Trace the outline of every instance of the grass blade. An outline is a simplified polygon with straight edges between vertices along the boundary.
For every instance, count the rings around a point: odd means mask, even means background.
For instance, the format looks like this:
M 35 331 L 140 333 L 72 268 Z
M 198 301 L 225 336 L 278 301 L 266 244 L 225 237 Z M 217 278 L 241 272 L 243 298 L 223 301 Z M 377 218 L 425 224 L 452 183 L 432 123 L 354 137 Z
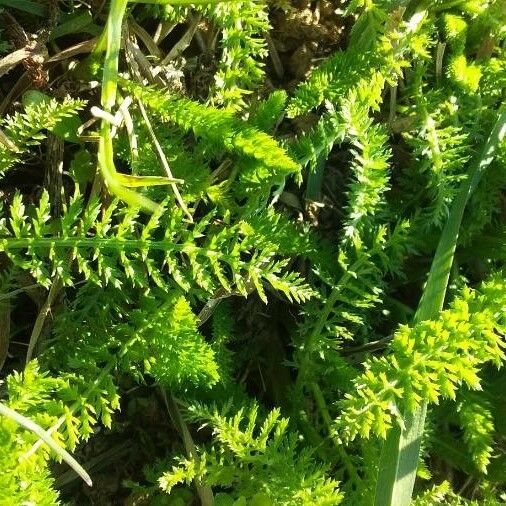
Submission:
M 0 0 L 0 7 L 8 7 L 17 9 L 41 17 L 47 16 L 48 12 L 46 7 L 37 3 L 27 0 Z
M 64 461 L 83 479 L 88 486 L 92 486 L 92 481 L 89 475 L 86 471 L 66 450 L 62 448 L 45 432 L 43 428 L 31 420 L 20 414 L 2 403 L 0 403 L 0 414 L 13 420 L 21 426 L 34 433 L 45 443 Z

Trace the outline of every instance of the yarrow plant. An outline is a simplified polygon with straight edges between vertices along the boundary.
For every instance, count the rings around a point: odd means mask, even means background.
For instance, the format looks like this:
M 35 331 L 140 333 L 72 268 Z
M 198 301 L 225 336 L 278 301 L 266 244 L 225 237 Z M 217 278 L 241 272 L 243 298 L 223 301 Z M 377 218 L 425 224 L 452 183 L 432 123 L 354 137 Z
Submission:
M 112 0 L 105 2 L 0 1 L 0 191 L 0 504 L 153 504 L 221 506 L 498 504 L 505 500 L 506 440 L 503 406 L 506 317 L 505 233 L 506 145 L 506 4 L 505 0 L 410 2 L 379 0 L 303 5 L 258 1 Z

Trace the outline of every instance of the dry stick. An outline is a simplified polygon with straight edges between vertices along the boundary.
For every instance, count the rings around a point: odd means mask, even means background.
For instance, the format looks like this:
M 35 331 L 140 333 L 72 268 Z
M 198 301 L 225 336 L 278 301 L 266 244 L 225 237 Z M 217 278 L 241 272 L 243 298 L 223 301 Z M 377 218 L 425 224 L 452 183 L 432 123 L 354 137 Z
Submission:
M 127 441 L 112 447 L 93 457 L 87 459 L 83 466 L 87 472 L 97 472 L 104 469 L 108 465 L 122 458 L 127 458 L 132 453 L 132 446 L 130 440 Z M 54 484 L 55 488 L 60 489 L 75 481 L 76 478 L 74 469 L 70 469 L 65 472 L 57 476 Z
M 157 44 L 161 43 L 178 25 L 177 23 L 168 22 L 164 22 L 159 24 L 153 37 L 154 42 Z
M 47 137 L 47 145 L 45 165 L 44 176 L 44 187 L 48 190 L 51 214 L 55 218 L 61 217 L 63 194 L 63 172 L 64 150 L 64 140 L 58 137 L 53 132 L 48 132 Z
M 160 388 L 161 393 L 167 409 L 168 413 L 177 429 L 181 434 L 187 455 L 198 461 L 199 460 L 195 445 L 187 426 L 180 412 L 175 399 L 171 393 L 167 394 L 163 388 Z M 196 479 L 196 484 L 197 492 L 201 501 L 202 506 L 214 506 L 214 498 L 212 490 L 210 486 L 200 484 Z
M 32 82 L 27 71 L 25 71 L 14 84 L 12 87 L 10 87 L 8 92 L 0 104 L 0 117 L 4 116 L 7 110 L 12 104 L 16 99 L 19 96 L 32 86 Z
M 33 55 L 33 51 L 26 48 L 22 48 L 15 51 L 0 59 L 0 77 L 7 73 L 11 70 L 16 66 L 27 58 Z
M 141 40 L 148 50 L 150 54 L 158 58 L 161 58 L 162 54 L 160 49 L 154 40 L 145 29 L 141 26 L 131 17 L 128 21 L 129 26 L 131 27 L 135 35 Z
M 53 134 L 49 133 L 48 138 L 48 157 L 44 179 L 44 184 L 48 188 L 53 216 L 59 217 L 61 213 L 62 199 L 62 181 L 63 159 L 63 141 L 55 137 Z M 27 365 L 31 359 L 48 314 L 50 313 L 53 302 L 63 285 L 58 274 L 53 281 L 46 301 L 40 311 L 38 315 L 31 334 L 27 352 L 26 361 Z
M 3 366 L 8 355 L 10 339 L 10 332 L 11 308 L 10 301 L 8 300 L 0 305 L 0 371 L 2 370 Z
M 156 149 L 161 163 L 166 173 L 169 178 L 174 179 L 170 168 L 162 148 L 158 141 L 141 100 L 137 99 L 140 110 L 148 130 Z M 171 183 L 170 185 L 173 191 L 177 201 L 183 211 L 187 216 L 190 222 L 193 222 L 193 218 L 186 205 L 175 183 Z
M 269 54 L 276 74 L 279 80 L 284 77 L 284 70 L 283 65 L 279 56 L 277 49 L 273 40 L 269 33 L 265 33 L 265 38 L 267 42 L 269 50 Z
M 229 292 L 223 288 L 221 288 L 216 291 L 211 299 L 207 301 L 205 305 L 199 313 L 197 317 L 198 319 L 198 327 L 202 326 L 212 315 L 214 310 L 221 301 L 222 300 L 234 296 L 244 296 L 244 294 L 236 291 Z M 254 290 L 254 285 L 251 280 L 252 279 L 247 279 L 245 283 L 245 288 L 248 295 Z
M 93 50 L 99 38 L 95 38 L 77 44 L 61 51 L 44 62 L 49 66 L 49 70 L 58 62 L 69 58 L 77 54 L 88 53 Z M 13 86 L 0 104 L 0 116 L 3 116 L 14 100 L 33 84 L 27 71 L 25 71 Z
M 394 123 L 396 116 L 397 93 L 398 89 L 397 84 L 392 86 L 390 86 L 390 106 L 388 123 L 391 125 Z
M 125 49 L 131 54 L 127 58 L 132 68 L 142 82 L 142 75 L 146 78 L 150 84 L 156 84 L 164 87 L 166 84 L 146 57 L 135 43 L 127 37 L 125 40 Z M 132 67 L 135 62 L 136 70 Z
M 121 107 L 117 110 L 122 113 L 124 123 L 129 141 L 131 152 L 132 159 L 137 159 L 139 155 L 138 152 L 138 146 L 137 137 L 135 133 L 134 127 L 133 120 L 130 114 L 128 107 L 124 107 L 122 110 L 122 106 L 126 103 L 124 101 Z
M 47 63 L 51 63 L 61 61 L 72 57 L 79 54 L 84 54 L 92 52 L 96 45 L 98 41 L 98 37 L 93 38 L 76 44 L 63 50 L 52 56 L 47 60 Z
M 197 25 L 197 29 L 194 35 L 195 40 L 200 49 L 204 54 L 207 50 L 207 47 L 202 32 L 198 27 L 198 23 Z M 195 20 L 195 16 L 190 12 L 188 14 L 188 18 L 191 22 Z
M 45 321 L 47 316 L 50 312 L 52 304 L 63 285 L 59 276 L 56 276 L 52 284 L 46 301 L 39 312 L 31 334 L 26 359 L 26 364 L 28 364 L 32 357 L 34 350 L 39 338 Z
M 200 16 L 196 16 L 192 21 L 189 28 L 183 35 L 179 41 L 175 44 L 165 58 L 162 60 L 161 65 L 163 66 L 168 64 L 172 60 L 179 56 L 190 44 L 193 37 L 198 27 L 200 20 Z
M 0 129 L 0 144 L 3 144 L 6 148 L 15 153 L 19 153 L 21 151 L 15 143 Z
M 153 36 L 153 41 L 157 44 L 159 43 L 160 39 L 161 32 L 162 28 L 162 23 L 158 23 L 157 27 Z
M 1 294 L 0 295 L 0 301 L 7 300 L 12 298 L 19 294 L 29 290 L 32 289 L 37 288 L 41 285 L 37 284 L 32 284 L 14 290 L 7 293 Z
M 440 84 L 442 73 L 443 59 L 445 51 L 446 45 L 446 43 L 443 43 L 439 42 L 437 46 L 436 61 L 436 81 L 438 85 Z

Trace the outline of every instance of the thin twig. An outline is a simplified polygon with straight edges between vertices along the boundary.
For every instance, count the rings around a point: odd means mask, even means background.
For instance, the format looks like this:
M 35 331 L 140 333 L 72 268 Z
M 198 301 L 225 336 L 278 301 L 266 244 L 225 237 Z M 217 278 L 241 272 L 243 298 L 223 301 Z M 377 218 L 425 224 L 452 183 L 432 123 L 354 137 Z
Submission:
M 177 25 L 178 27 L 177 23 L 168 22 L 164 22 L 159 24 L 153 37 L 153 39 L 156 44 L 159 44 L 175 29 Z
M 135 62 L 137 69 L 138 78 L 142 83 L 142 77 L 146 78 L 150 84 L 156 84 L 164 87 L 166 84 L 158 73 L 157 69 L 161 67 L 153 67 L 149 61 L 140 49 L 137 44 L 132 41 L 130 37 L 126 37 L 125 40 L 125 49 L 130 53 L 129 62 L 131 64 Z
M 84 54 L 92 52 L 96 45 L 99 37 L 95 37 L 95 38 L 84 41 L 67 48 L 50 57 L 47 61 L 49 63 L 61 61 L 72 57 L 79 54 Z
M 11 307 L 9 300 L 0 305 L 0 371 L 1 371 L 6 360 L 8 355 L 10 342 L 11 326 L 10 322 L 11 320 Z
M 129 26 L 137 37 L 141 40 L 148 50 L 150 54 L 160 59 L 162 55 L 161 51 L 154 40 L 145 29 L 141 26 L 131 17 L 128 21 Z
M 175 399 L 171 393 L 167 394 L 162 387 L 160 391 L 168 412 L 174 424 L 181 435 L 185 448 L 186 454 L 193 459 L 198 461 L 198 456 L 195 445 L 187 426 L 180 412 Z M 197 479 L 196 487 L 202 506 L 214 506 L 214 498 L 211 486 L 201 484 Z
M 137 99 L 140 110 L 147 128 L 154 144 L 163 167 L 168 177 L 172 179 L 174 178 L 172 174 L 171 170 L 164 153 L 152 127 L 144 107 L 141 100 Z M 190 222 L 193 222 L 193 218 L 186 205 L 175 183 L 171 183 L 170 185 L 173 191 L 177 201 L 183 211 L 187 216 Z
M 204 53 L 208 50 L 207 49 L 202 32 L 198 27 L 198 23 L 197 25 L 197 29 L 194 35 L 194 38 L 201 52 Z M 192 23 L 195 19 L 195 15 L 190 12 L 188 14 L 188 18 Z
M 269 33 L 265 33 L 265 39 L 268 45 L 269 51 L 269 55 L 273 64 L 276 75 L 281 80 L 284 76 L 284 69 L 278 52 L 274 42 L 272 38 Z
M 437 46 L 436 59 L 436 81 L 438 85 L 440 84 L 442 73 L 443 59 L 446 47 L 446 43 L 443 43 L 439 42 Z
M 18 153 L 21 151 L 11 139 L 0 129 L 0 144 L 2 144 L 8 149 L 13 152 Z
M 34 284 L 27 285 L 9 292 L 2 294 L 0 294 L 0 302 L 4 300 L 10 299 L 13 298 L 19 294 L 25 292 L 25 291 L 29 291 L 40 287 L 40 285 L 36 283 Z M 86 280 L 82 280 L 77 282 L 73 284 L 73 287 L 76 287 L 82 285 L 86 283 Z
M 162 61 L 160 65 L 164 66 L 168 64 L 172 60 L 181 55 L 184 50 L 189 46 L 198 27 L 200 21 L 200 17 L 196 16 L 192 21 L 187 31 L 183 35 L 179 41 L 175 44 L 167 55 Z
M 393 86 L 390 86 L 390 101 L 389 120 L 388 118 L 389 125 L 392 125 L 395 120 L 396 116 L 397 94 L 398 89 L 397 85 Z
M 62 287 L 62 281 L 58 275 L 54 280 L 49 292 L 47 299 L 40 311 L 35 322 L 30 338 L 26 359 L 26 364 L 28 364 L 32 357 L 34 350 L 39 338 L 45 321 L 47 316 L 50 312 L 53 302 Z

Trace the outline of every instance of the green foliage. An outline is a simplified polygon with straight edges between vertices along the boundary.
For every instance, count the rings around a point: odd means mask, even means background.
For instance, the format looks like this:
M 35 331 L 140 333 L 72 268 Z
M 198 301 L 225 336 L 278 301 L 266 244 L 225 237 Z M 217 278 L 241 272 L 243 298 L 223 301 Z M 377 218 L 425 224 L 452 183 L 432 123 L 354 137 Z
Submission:
M 222 410 L 194 404 L 189 410 L 189 419 L 213 430 L 213 444 L 208 448 L 200 449 L 197 455 L 191 459 L 182 459 L 160 478 L 160 486 L 169 493 L 177 484 L 194 480 L 206 485 L 223 487 L 230 499 L 244 501 L 249 504 L 310 505 L 335 505 L 341 503 L 342 497 L 337 490 L 337 483 L 325 475 L 325 469 L 315 463 L 311 453 L 299 447 L 297 434 L 290 431 L 288 419 L 281 417 L 280 411 L 275 409 L 259 420 L 258 406 L 254 405 L 240 409 L 233 414 L 229 414 L 230 406 L 226 405 Z
M 455 96 L 448 99 L 440 93 L 427 95 L 420 89 L 414 107 L 416 122 L 414 130 L 416 137 L 409 133 L 405 134 L 407 142 L 413 147 L 413 153 L 419 164 L 414 171 L 408 170 L 406 185 L 410 187 L 410 191 L 416 194 L 417 190 L 426 192 L 429 201 L 420 220 L 426 228 L 435 225 L 440 227 L 447 217 L 449 207 L 457 191 L 458 184 L 465 176 L 462 169 L 471 157 L 472 149 L 469 140 L 469 134 L 458 125 L 458 113 L 459 105 Z M 420 177 L 424 179 L 419 182 L 414 178 Z
M 281 182 L 289 175 L 298 174 L 300 168 L 286 153 L 284 149 L 270 136 L 260 131 L 237 118 L 233 113 L 206 106 L 190 100 L 176 97 L 159 91 L 140 88 L 135 88 L 134 92 L 142 99 L 156 117 L 179 126 L 184 132 L 192 132 L 197 139 L 204 143 L 207 156 L 216 156 L 224 151 L 239 156 L 239 180 L 240 186 L 237 192 L 268 192 L 273 185 Z
M 161 307 L 157 305 L 157 299 L 148 299 L 142 303 L 141 307 L 132 313 L 128 323 L 124 325 L 119 324 L 113 333 L 123 337 L 124 341 L 132 340 L 133 344 L 127 358 L 144 364 L 144 370 L 162 384 L 171 387 L 181 389 L 186 388 L 190 385 L 200 385 L 208 388 L 215 384 L 220 377 L 212 348 L 205 342 L 203 337 L 198 331 L 198 321 L 187 300 L 182 296 L 175 293 L 168 297 Z
M 14 165 L 20 162 L 23 156 L 29 151 L 30 147 L 37 146 L 46 136 L 44 130 L 51 130 L 65 119 L 75 115 L 85 106 L 85 101 L 67 97 L 61 103 L 54 99 L 28 105 L 23 113 L 16 113 L 3 119 L 0 123 L 0 176 Z
M 308 79 L 299 86 L 287 108 L 288 114 L 292 117 L 303 114 L 327 101 L 336 104 L 343 98 L 352 87 L 358 83 L 373 80 L 376 72 L 380 71 L 386 81 L 395 82 L 395 76 L 400 74 L 403 68 L 408 65 L 408 60 L 404 58 L 410 51 L 421 56 L 426 56 L 427 37 L 423 30 L 424 11 L 414 16 L 409 22 L 394 26 L 388 36 L 369 39 L 373 44 L 373 48 L 368 50 L 352 43 L 346 51 L 338 52 L 313 71 Z
M 221 54 L 215 78 L 214 88 L 211 95 L 211 101 L 218 105 L 224 105 L 233 109 L 240 109 L 246 105 L 245 98 L 263 78 L 263 61 L 268 54 L 266 42 L 264 36 L 270 29 L 266 3 L 249 0 L 239 2 L 221 3 L 208 8 L 205 12 L 216 24 L 221 30 L 222 37 L 220 42 Z
M 413 504 L 417 506 L 432 506 L 438 504 L 460 504 L 460 502 L 454 502 L 455 497 L 451 490 L 450 484 L 447 482 L 443 482 L 442 484 L 434 486 L 433 488 L 425 492 L 419 496 L 414 499 Z
M 252 125 L 262 131 L 269 133 L 273 131 L 284 114 L 287 98 L 287 93 L 283 90 L 276 90 L 269 95 L 265 100 L 253 105 L 252 110 L 250 114 L 249 121 Z
M 193 288 L 212 294 L 220 287 L 247 295 L 249 282 L 259 291 L 261 297 L 265 299 L 262 281 L 266 281 L 282 292 L 291 300 L 304 301 L 312 296 L 313 292 L 295 273 L 283 272 L 287 261 L 275 259 L 276 245 L 260 235 L 246 222 L 242 221 L 231 227 L 214 226 L 212 213 L 188 229 L 182 211 L 173 208 L 170 215 L 162 204 L 144 225 L 139 222 L 139 210 L 119 208 L 115 201 L 100 213 L 100 204 L 97 200 L 90 202 L 83 214 L 82 197 L 75 196 L 66 208 L 62 218 L 53 223 L 50 219 L 48 194 L 44 193 L 38 207 L 27 211 L 19 194 L 15 197 L 10 209 L 10 218 L 1 220 L 1 248 L 17 266 L 30 272 L 44 286 L 49 286 L 53 277 L 58 275 L 65 285 L 72 285 L 74 278 L 71 268 L 74 261 L 80 274 L 99 286 L 110 284 L 120 288 L 126 279 L 132 286 L 144 286 L 146 275 L 161 289 L 175 284 L 187 291 Z M 206 236 L 205 242 L 199 245 L 195 242 Z M 249 260 L 242 259 L 246 254 L 251 255 Z M 255 251 L 257 244 L 263 247 Z M 161 266 L 165 266 L 165 276 Z
M 457 389 L 462 383 L 473 389 L 480 389 L 479 369 L 488 361 L 500 366 L 504 358 L 504 300 L 504 280 L 500 277 L 496 277 L 481 286 L 479 290 L 473 291 L 466 289 L 461 296 L 452 302 L 450 309 L 443 311 L 438 321 L 423 321 L 412 327 L 402 326 L 394 336 L 391 346 L 391 355 L 366 361 L 364 373 L 353 381 L 356 395 L 348 395 L 340 404 L 342 411 L 336 425 L 337 434 L 345 440 L 353 440 L 357 435 L 368 437 L 373 433 L 384 438 L 391 425 L 401 423 L 401 414 L 405 411 L 414 411 L 423 400 L 438 404 L 441 397 L 455 399 Z
M 211 171 L 207 162 L 202 154 L 191 150 L 185 145 L 185 135 L 175 129 L 169 129 L 165 124 L 161 127 L 156 128 L 155 132 L 175 178 L 183 180 L 184 190 L 181 198 L 189 205 L 203 198 L 207 198 L 218 203 L 222 200 L 226 200 L 227 196 L 220 194 L 220 185 L 212 185 Z M 163 170 L 153 149 L 152 140 L 146 129 L 139 124 L 136 131 L 137 137 L 137 156 L 133 157 L 126 136 L 120 139 L 118 154 L 126 163 L 130 164 L 134 174 L 142 176 L 159 176 L 163 174 Z M 149 196 L 158 201 L 164 199 L 167 193 L 165 188 L 153 187 L 145 191 Z
M 369 220 L 379 212 L 384 193 L 388 188 L 388 177 L 389 159 L 391 155 L 387 146 L 387 136 L 385 132 L 379 125 L 375 125 L 369 115 L 369 109 L 378 109 L 378 105 L 381 99 L 380 95 L 383 87 L 383 79 L 381 75 L 376 75 L 370 83 L 361 82 L 342 103 L 342 114 L 346 130 L 353 148 L 352 153 L 354 159 L 351 168 L 354 180 L 348 189 L 347 222 L 345 226 L 345 235 L 356 241 L 360 240 L 360 233 L 370 228 Z
M 467 24 L 464 19 L 458 16 L 447 14 L 444 19 L 446 35 L 449 44 L 452 51 L 452 55 L 448 67 L 449 78 L 453 81 L 466 92 L 476 92 L 478 88 L 481 77 L 481 70 L 479 66 L 475 64 L 469 64 L 464 53 L 466 41 Z
M 14 373 L 8 377 L 7 386 L 10 407 L 30 418 L 45 429 L 56 425 L 57 430 L 52 432 L 51 437 L 60 445 L 73 450 L 80 441 L 86 441 L 93 433 L 93 428 L 99 419 L 106 427 L 111 425 L 110 413 L 119 407 L 119 399 L 114 386 L 105 382 L 99 391 L 91 391 L 83 378 L 73 374 L 60 374 L 57 378 L 41 372 L 36 361 L 32 361 L 24 370 L 22 374 Z M 24 501 L 31 501 L 37 504 L 51 505 L 60 503 L 52 487 L 53 481 L 47 468 L 47 462 L 50 452 L 45 444 L 35 453 L 31 448 L 38 439 L 34 434 L 21 428 L 12 420 L 2 417 L 0 421 L 0 431 L 3 450 L 0 462 L 2 466 L 0 500 L 0 504 L 10 504 L 14 497 L 20 504 Z
M 494 436 L 494 428 L 493 417 L 490 404 L 484 399 L 466 394 L 459 403 L 457 409 L 459 424 L 463 431 L 463 436 L 472 458 L 473 462 L 481 472 L 486 472 L 487 466 L 489 465 L 491 456 L 493 452 Z
M 246 108 L 247 104 L 246 99 L 261 82 L 264 77 L 264 62 L 268 54 L 265 35 L 270 29 L 267 7 L 267 3 L 260 1 L 244 0 L 239 1 L 194 5 L 196 12 L 215 28 L 218 41 L 215 48 L 216 52 L 217 67 L 214 77 L 214 84 L 209 91 L 208 101 L 212 104 L 218 106 L 223 106 L 231 110 L 240 110 Z M 153 9 L 159 17 L 167 22 L 178 23 L 183 23 L 188 16 L 189 8 L 183 5 L 164 5 Z
M 413 504 L 499 504 L 504 498 L 506 412 L 502 398 L 506 377 L 503 370 L 506 304 L 504 270 L 506 159 L 504 98 L 506 93 L 505 0 L 409 2 L 401 0 L 352 0 L 340 9 L 337 3 L 233 2 L 170 5 L 166 0 L 136 1 L 110 0 L 96 13 L 82 2 L 60 2 L 48 20 L 45 7 L 35 7 L 59 45 L 45 44 L 45 30 L 34 36 L 60 62 L 47 64 L 50 80 L 42 92 L 30 90 L 17 104 L 17 85 L 0 106 L 11 115 L 0 121 L 0 176 L 28 161 L 31 170 L 13 171 L 1 181 L 0 246 L 0 360 L 6 357 L 0 404 L 41 427 L 59 447 L 73 453 L 91 475 L 112 466 L 132 493 L 114 489 L 115 498 L 88 495 L 50 463 L 62 456 L 16 420 L 0 414 L 0 505 L 123 500 L 127 503 L 246 505 L 405 505 L 411 500 L 412 483 L 418 475 Z M 69 21 L 90 17 L 105 30 L 92 49 L 93 77 L 73 51 L 89 50 L 92 42 L 71 30 Z M 26 33 L 34 33 L 33 1 L 12 14 Z M 110 441 L 128 437 L 128 467 L 114 457 Z M 309 55 L 307 78 L 292 78 L 299 55 Z M 177 93 L 166 76 L 175 69 L 182 78 Z M 84 97 L 60 100 L 62 87 Z M 102 73 L 101 99 L 97 100 L 95 80 Z M 13 72 L 2 82 L 2 90 L 11 89 Z M 23 368 L 26 344 L 33 358 Z M 0 52 L 15 50 L 1 39 Z M 25 59 L 26 76 L 33 79 L 29 60 Z M 415 471 L 420 444 L 424 460 Z M 50 201 L 57 191 L 62 205 Z

